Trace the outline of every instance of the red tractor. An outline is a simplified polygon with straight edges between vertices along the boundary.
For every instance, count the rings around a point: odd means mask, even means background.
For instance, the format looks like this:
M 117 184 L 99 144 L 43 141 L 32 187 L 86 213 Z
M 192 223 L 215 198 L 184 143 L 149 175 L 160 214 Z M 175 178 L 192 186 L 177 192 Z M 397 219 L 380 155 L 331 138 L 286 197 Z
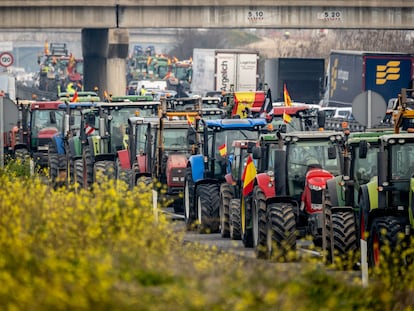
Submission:
M 326 181 L 342 173 L 343 169 L 343 158 L 342 154 L 343 136 L 342 132 L 324 131 L 309 131 L 305 132 L 291 132 L 283 137 L 284 147 L 280 148 L 280 143 L 270 144 L 264 153 L 260 148 L 253 153 L 255 159 L 260 159 L 266 156 L 268 170 L 256 175 L 256 185 L 253 192 L 252 207 L 253 244 L 256 248 L 258 257 L 274 257 L 287 259 L 289 251 L 296 251 L 296 239 L 311 236 L 315 246 L 322 246 L 323 218 L 323 190 L 326 186 Z M 279 252 L 275 253 L 275 245 Z

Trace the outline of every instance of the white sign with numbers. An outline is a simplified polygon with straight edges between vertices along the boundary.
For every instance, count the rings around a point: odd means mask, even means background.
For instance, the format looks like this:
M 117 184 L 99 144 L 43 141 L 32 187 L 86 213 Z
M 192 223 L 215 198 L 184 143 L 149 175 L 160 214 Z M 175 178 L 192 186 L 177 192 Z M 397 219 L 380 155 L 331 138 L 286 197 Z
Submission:
M 318 13 L 318 18 L 319 20 L 332 21 L 342 21 L 343 18 L 342 13 L 341 11 L 324 11 L 320 13 Z

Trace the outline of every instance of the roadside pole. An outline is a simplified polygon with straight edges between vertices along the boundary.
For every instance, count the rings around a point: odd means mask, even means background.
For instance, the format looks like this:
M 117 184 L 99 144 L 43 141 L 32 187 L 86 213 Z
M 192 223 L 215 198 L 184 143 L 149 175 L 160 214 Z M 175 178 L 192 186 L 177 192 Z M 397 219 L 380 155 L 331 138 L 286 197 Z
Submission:
M 4 92 L 2 91 L 0 91 L 0 169 L 3 169 L 4 167 L 4 115 L 3 102 Z

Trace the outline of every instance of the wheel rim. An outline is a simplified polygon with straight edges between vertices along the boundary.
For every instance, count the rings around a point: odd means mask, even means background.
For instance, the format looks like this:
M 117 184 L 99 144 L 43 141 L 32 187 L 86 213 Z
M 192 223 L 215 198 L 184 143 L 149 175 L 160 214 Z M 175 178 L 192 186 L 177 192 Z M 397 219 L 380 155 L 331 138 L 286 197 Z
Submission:
M 372 244 L 373 252 L 373 257 L 374 265 L 377 266 L 379 265 L 380 261 L 380 244 L 379 237 L 378 233 L 375 233 L 373 237 L 373 246 Z

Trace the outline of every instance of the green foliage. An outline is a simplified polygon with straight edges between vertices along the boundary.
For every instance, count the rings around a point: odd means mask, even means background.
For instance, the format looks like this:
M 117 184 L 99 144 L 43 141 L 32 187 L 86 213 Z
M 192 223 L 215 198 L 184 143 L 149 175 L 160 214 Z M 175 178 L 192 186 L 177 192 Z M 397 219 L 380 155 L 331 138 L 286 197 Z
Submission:
M 0 281 L 0 293 L 1 309 L 8 310 L 298 310 L 404 310 L 413 305 L 414 275 L 407 261 L 390 261 L 391 265 L 400 269 L 380 268 L 386 270 L 372 270 L 369 288 L 362 288 L 359 273 L 326 269 L 319 259 L 280 263 L 259 260 L 221 251 L 214 247 L 191 243 L 184 243 L 184 225 L 166 220 L 161 212 L 155 219 L 152 203 L 151 187 L 142 183 L 130 191 L 124 183 L 105 180 L 90 191 L 77 188 L 52 190 L 40 177 L 19 178 L 7 170 L 0 175 Z

